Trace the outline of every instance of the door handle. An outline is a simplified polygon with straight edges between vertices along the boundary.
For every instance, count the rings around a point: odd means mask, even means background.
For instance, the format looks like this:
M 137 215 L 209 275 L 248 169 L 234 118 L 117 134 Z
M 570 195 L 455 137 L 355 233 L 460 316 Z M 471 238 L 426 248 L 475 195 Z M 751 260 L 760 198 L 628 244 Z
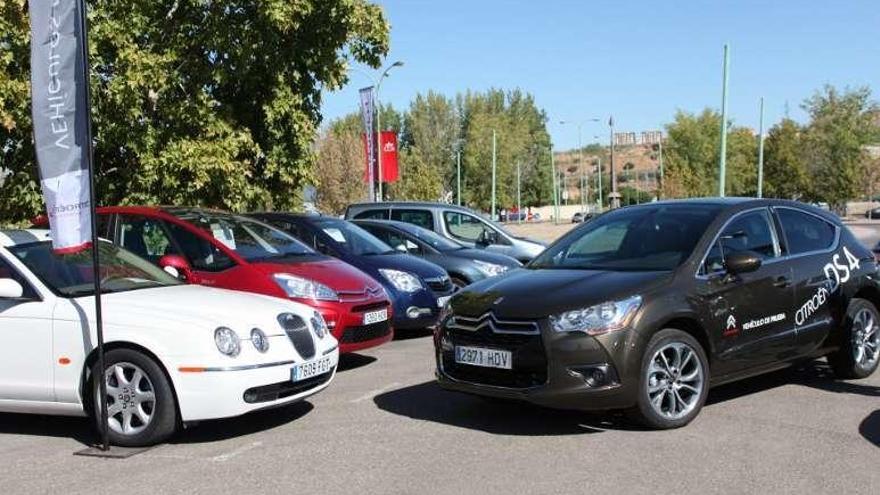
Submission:
M 780 288 L 785 288 L 790 287 L 791 283 L 790 279 L 784 276 L 780 276 L 775 279 L 775 280 L 773 284 L 775 287 Z

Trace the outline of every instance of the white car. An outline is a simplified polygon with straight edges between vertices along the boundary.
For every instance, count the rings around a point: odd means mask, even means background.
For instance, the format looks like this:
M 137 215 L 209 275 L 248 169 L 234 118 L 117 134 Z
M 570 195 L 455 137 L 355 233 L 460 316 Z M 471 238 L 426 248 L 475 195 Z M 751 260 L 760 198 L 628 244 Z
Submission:
M 148 262 L 108 242 L 100 242 L 100 257 L 108 412 L 111 443 L 125 447 L 156 444 L 173 434 L 180 425 L 205 419 L 224 418 L 299 401 L 327 387 L 335 375 L 339 348 L 319 313 L 300 303 L 260 295 L 184 284 Z M 0 411 L 97 417 L 98 382 L 91 378 L 97 373 L 92 251 L 58 256 L 52 250 L 47 231 L 0 231 L 0 382 Z

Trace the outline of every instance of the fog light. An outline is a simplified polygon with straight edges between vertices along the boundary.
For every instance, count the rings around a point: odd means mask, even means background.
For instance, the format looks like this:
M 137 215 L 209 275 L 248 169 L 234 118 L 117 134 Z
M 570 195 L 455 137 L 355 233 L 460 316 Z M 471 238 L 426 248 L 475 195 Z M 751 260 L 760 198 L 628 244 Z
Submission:
M 406 310 L 406 314 L 408 318 L 412 319 L 416 319 L 422 316 L 423 313 L 430 313 L 430 309 L 425 309 L 413 306 L 411 306 Z
M 243 398 L 246 403 L 253 403 L 257 401 L 258 397 L 258 395 L 254 392 L 250 391 L 246 391 Z
M 573 376 L 577 377 L 583 380 L 586 385 L 591 388 L 597 388 L 617 385 L 619 382 L 615 369 L 609 364 L 603 363 L 603 364 L 580 366 L 569 368 L 569 373 Z

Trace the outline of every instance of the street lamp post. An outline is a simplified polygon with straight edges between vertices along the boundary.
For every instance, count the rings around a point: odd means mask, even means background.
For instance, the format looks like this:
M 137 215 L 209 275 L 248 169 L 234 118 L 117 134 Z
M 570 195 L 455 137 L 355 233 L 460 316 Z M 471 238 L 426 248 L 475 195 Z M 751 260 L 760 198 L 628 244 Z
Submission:
M 617 185 L 614 158 L 614 126 L 613 115 L 609 117 L 610 147 L 610 168 L 611 190 L 611 209 L 620 208 L 620 197 L 617 191 Z
M 376 122 L 377 128 L 377 157 L 378 179 L 378 200 L 382 201 L 384 197 L 383 194 L 383 178 L 382 159 L 381 136 L 381 113 L 380 90 L 382 82 L 393 68 L 403 66 L 403 61 L 396 61 L 384 70 L 376 83 L 376 97 L 375 95 L 377 114 Z
M 576 124 L 578 137 L 578 164 L 583 174 L 585 174 L 585 168 L 583 162 L 582 130 L 583 123 L 598 122 L 601 120 L 597 118 L 590 118 L 578 121 L 566 120 L 560 120 L 559 125 Z M 582 186 L 581 196 L 585 195 Z M 583 199 L 581 201 L 583 204 Z
M 729 47 L 726 43 L 723 50 L 723 71 L 722 94 L 721 125 L 720 151 L 719 166 L 719 196 L 724 198 L 726 191 L 725 183 L 726 181 L 726 159 L 727 137 L 727 110 L 728 96 L 727 98 L 728 86 Z
M 759 135 L 759 144 L 758 169 L 757 198 L 763 198 L 763 174 L 764 152 L 764 99 L 762 96 L 760 100 Z

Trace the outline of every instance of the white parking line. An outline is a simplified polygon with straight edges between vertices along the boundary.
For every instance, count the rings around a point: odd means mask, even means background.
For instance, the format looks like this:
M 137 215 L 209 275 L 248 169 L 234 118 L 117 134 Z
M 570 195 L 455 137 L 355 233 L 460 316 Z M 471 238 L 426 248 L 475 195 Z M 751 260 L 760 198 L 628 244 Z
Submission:
M 381 388 L 373 390 L 362 396 L 350 401 L 352 403 L 357 403 L 372 399 L 373 398 L 378 395 L 395 387 L 400 386 L 400 382 L 394 382 Z
M 224 462 L 241 454 L 254 449 L 261 447 L 263 442 L 257 441 L 247 445 L 245 445 L 225 454 L 221 454 L 213 457 L 209 460 L 216 462 Z

